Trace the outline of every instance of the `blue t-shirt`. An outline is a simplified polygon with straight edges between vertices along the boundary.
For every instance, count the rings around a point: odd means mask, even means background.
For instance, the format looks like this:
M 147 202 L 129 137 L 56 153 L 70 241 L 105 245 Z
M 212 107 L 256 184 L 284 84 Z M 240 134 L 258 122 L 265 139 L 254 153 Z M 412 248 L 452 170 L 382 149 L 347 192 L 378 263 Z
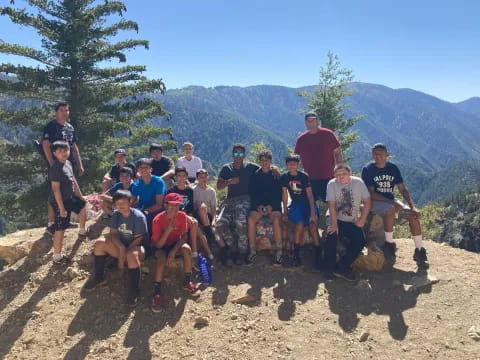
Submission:
M 141 211 L 137 209 L 132 208 L 129 217 L 124 217 L 119 211 L 115 210 L 110 221 L 110 227 L 116 229 L 118 232 L 120 241 L 126 246 L 130 245 L 137 235 L 147 235 L 147 224 L 145 215 Z
M 132 181 L 128 189 L 124 189 L 123 186 L 124 185 L 120 182 L 118 182 L 107 191 L 107 194 L 111 196 L 112 196 L 119 190 L 128 190 L 131 191 L 133 183 Z
M 138 202 L 137 207 L 143 210 L 155 205 L 156 201 L 156 195 L 165 195 L 166 191 L 166 186 L 164 180 L 158 176 L 152 175 L 149 183 L 145 184 L 141 178 L 135 181 L 132 185 L 130 190 L 133 196 L 138 197 Z
M 392 163 L 388 162 L 384 168 L 377 168 L 373 162 L 364 167 L 362 171 L 362 178 L 365 183 L 367 187 L 373 187 L 375 192 L 382 195 L 387 198 L 392 200 L 394 199 L 394 195 L 393 191 L 396 184 L 403 183 L 403 179 L 399 170 L 397 166 Z

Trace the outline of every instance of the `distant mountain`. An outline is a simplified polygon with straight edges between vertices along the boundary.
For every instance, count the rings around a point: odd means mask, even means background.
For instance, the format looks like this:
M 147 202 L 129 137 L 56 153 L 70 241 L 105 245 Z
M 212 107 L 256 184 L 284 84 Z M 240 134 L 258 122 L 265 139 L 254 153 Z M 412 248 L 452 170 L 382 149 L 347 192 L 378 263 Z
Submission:
M 467 113 L 472 114 L 478 117 L 479 117 L 479 125 L 480 123 L 480 97 L 473 97 L 467 100 L 454 104 L 457 108 Z

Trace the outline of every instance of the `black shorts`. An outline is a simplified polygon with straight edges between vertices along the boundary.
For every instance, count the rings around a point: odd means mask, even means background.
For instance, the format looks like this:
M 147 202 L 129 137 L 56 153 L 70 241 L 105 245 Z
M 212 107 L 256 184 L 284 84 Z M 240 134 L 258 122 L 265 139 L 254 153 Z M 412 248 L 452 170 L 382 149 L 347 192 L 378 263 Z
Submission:
M 60 217 L 60 211 L 59 206 L 55 200 L 50 202 L 55 214 L 54 227 L 55 225 L 55 231 L 61 231 L 67 229 L 69 226 L 71 212 L 80 213 L 83 208 L 85 207 L 86 203 L 85 201 L 75 196 L 68 200 L 64 200 L 64 205 L 66 212 L 66 217 Z
M 327 185 L 330 180 L 331 179 L 321 179 L 317 180 L 310 180 L 314 199 L 314 201 L 319 200 L 326 202 L 326 191 Z
M 164 252 L 167 257 L 172 250 L 173 250 L 177 243 L 178 242 L 174 242 L 174 243 L 169 245 L 165 245 L 161 248 L 156 248 L 156 251 L 160 250 Z

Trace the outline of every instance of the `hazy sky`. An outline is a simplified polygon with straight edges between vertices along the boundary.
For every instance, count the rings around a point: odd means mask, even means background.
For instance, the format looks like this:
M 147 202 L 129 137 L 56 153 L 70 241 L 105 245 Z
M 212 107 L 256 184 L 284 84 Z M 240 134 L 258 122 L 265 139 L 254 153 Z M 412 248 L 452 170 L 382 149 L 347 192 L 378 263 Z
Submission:
M 140 26 L 139 34 L 130 33 L 128 37 L 139 37 L 150 41 L 150 51 L 140 50 L 128 54 L 129 63 L 147 64 L 151 77 L 162 77 L 169 89 L 193 85 L 205 86 L 274 84 L 295 87 L 316 84 L 320 66 L 324 64 L 329 50 L 339 55 L 343 65 L 353 70 L 356 81 L 376 83 L 396 88 L 406 87 L 425 92 L 449 101 L 460 101 L 480 94 L 480 1 L 380 0 L 309 1 L 297 0 L 243 0 L 239 1 L 219 0 L 190 1 L 128 0 L 126 18 L 137 21 Z M 12 24 L 4 17 L 0 17 L 0 39 L 39 47 L 39 41 L 31 30 Z M 0 62 L 20 62 L 18 58 L 0 55 Z M 22 1 L 16 0 L 18 6 Z

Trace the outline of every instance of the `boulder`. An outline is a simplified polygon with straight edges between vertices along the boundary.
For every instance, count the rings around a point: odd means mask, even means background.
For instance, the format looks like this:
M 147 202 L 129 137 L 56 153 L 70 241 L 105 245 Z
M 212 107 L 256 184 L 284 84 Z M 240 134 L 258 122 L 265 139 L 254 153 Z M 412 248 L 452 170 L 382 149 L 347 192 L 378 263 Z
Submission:
M 39 256 L 51 246 L 51 242 L 43 233 L 39 236 L 38 229 L 19 231 L 0 238 L 0 257 L 9 264 L 12 264 L 24 257 L 31 254 L 33 255 L 38 254 Z

